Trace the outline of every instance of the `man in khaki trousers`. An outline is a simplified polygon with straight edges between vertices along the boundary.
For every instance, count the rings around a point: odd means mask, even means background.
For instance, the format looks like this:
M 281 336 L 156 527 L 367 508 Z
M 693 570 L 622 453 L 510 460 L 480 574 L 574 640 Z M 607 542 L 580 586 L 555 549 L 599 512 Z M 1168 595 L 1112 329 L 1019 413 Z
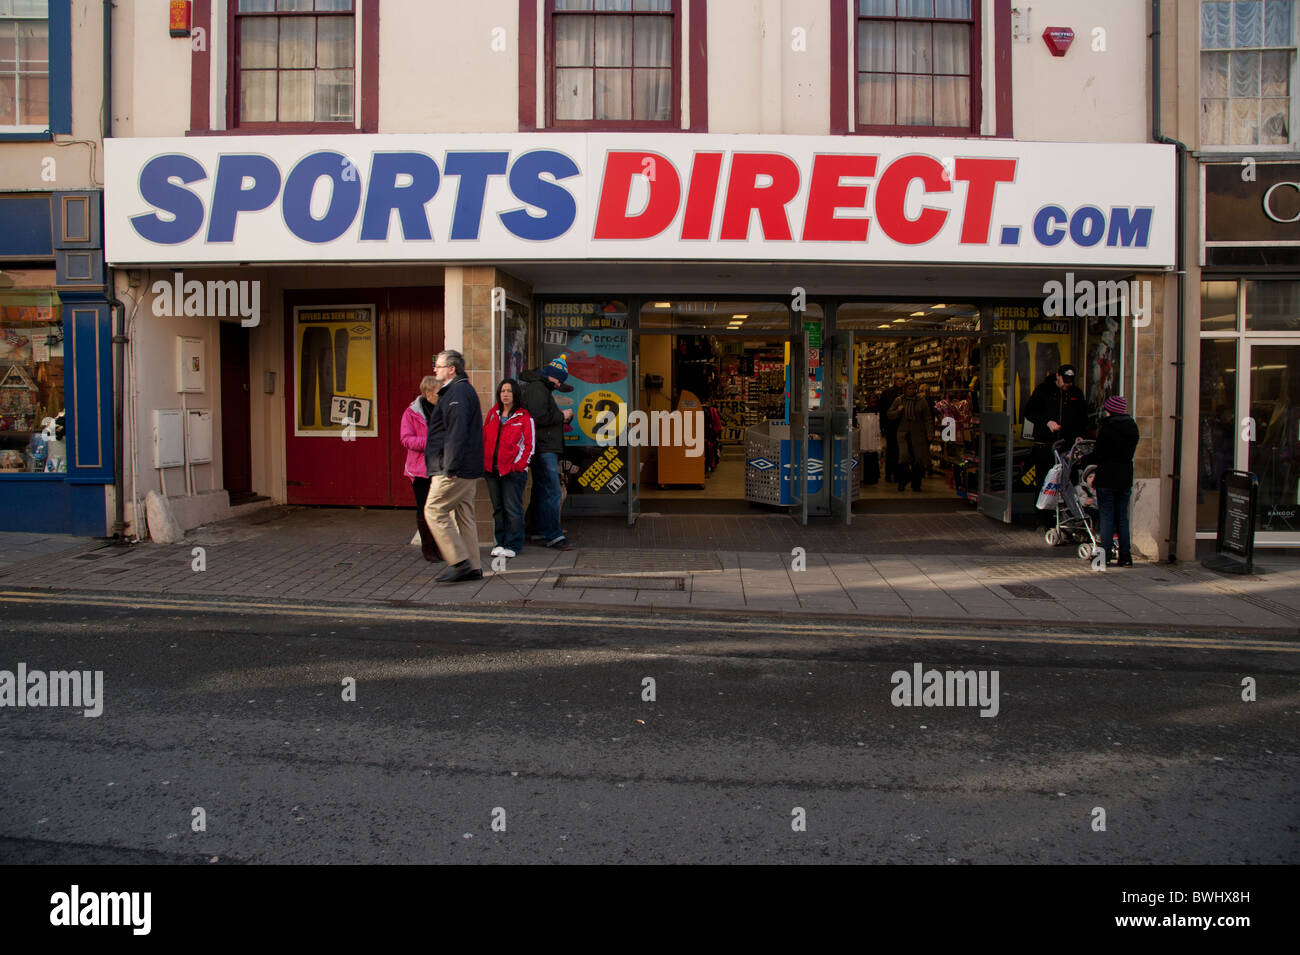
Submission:
M 429 421 L 425 455 L 430 487 L 425 509 L 425 519 L 448 565 L 434 580 L 445 583 L 482 579 L 482 574 L 475 511 L 477 482 L 484 472 L 482 413 L 478 397 L 465 374 L 463 356 L 455 350 L 447 350 L 436 355 L 433 374 L 441 384 L 436 405 Z

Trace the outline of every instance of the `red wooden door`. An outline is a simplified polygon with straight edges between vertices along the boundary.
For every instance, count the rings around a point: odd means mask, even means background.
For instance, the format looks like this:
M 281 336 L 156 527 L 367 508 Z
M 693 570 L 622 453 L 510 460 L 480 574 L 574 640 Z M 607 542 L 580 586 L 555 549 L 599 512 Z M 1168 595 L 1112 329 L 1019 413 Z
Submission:
M 285 293 L 286 472 L 288 501 L 292 504 L 350 506 L 407 506 L 412 503 L 409 480 L 403 476 L 405 453 L 399 442 L 401 413 L 416 395 L 420 378 L 432 370 L 431 356 L 443 347 L 442 288 L 316 290 Z M 359 322 L 350 331 L 342 351 L 335 349 L 329 335 L 318 335 L 299 349 L 294 307 L 368 306 L 376 309 L 372 334 Z M 356 381 L 367 381 L 372 360 L 374 375 L 373 428 L 358 429 L 353 440 L 344 440 L 340 428 L 323 434 L 313 430 L 327 415 L 328 392 L 360 391 Z
M 399 440 L 401 419 L 404 411 L 418 395 L 421 378 L 433 374 L 433 358 L 444 346 L 443 288 L 395 288 L 388 292 L 386 320 L 383 324 L 385 365 L 380 381 L 386 401 L 388 432 L 393 436 L 389 446 L 389 482 L 391 503 L 400 506 L 414 506 L 410 479 L 403 475 L 406 453 Z

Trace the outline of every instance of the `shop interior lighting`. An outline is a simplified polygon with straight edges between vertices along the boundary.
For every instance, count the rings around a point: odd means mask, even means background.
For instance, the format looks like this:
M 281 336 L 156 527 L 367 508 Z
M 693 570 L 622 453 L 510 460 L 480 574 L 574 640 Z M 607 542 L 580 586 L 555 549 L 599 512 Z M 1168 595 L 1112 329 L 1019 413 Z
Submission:
M 742 321 L 749 317 L 748 313 L 743 313 L 741 314 L 733 314 L 733 320 L 738 320 Z
M 925 317 L 926 312 L 911 312 L 909 317 Z
M 944 303 L 938 303 L 930 306 L 931 310 L 943 309 L 947 307 Z
M 656 302 L 652 304 L 654 308 L 671 308 L 672 304 L 671 302 Z

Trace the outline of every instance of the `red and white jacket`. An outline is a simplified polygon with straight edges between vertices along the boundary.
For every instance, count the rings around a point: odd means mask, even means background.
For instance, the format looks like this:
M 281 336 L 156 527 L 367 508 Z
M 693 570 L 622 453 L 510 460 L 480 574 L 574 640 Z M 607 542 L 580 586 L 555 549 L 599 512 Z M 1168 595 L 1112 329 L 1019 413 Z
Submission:
M 507 474 L 526 470 L 533 454 L 535 445 L 535 430 L 533 420 L 526 410 L 517 406 L 508 419 L 502 423 L 500 416 L 500 403 L 494 405 L 485 417 L 483 428 L 484 444 L 484 465 L 486 473 L 497 474 Z

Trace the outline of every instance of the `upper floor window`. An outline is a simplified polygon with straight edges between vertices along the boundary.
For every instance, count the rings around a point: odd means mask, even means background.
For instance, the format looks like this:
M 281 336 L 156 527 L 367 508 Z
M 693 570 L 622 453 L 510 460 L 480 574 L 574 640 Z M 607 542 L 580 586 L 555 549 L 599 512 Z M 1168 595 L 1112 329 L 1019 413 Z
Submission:
M 1200 65 L 1201 99 L 1200 140 L 1202 146 L 1285 145 L 1291 143 L 1292 109 L 1291 89 L 1296 60 L 1294 0 L 1208 0 L 1201 5 L 1201 44 Z
M 605 125 L 626 128 L 676 127 L 679 123 L 681 20 L 680 0 L 548 0 L 547 9 L 549 97 L 547 103 L 551 128 L 598 128 Z
M 939 131 L 969 133 L 977 127 L 975 101 L 979 79 L 978 23 L 971 0 L 857 0 L 856 32 L 857 128 L 861 131 L 891 131 L 911 127 L 930 132 Z
M 238 0 L 233 4 L 236 93 L 234 99 L 237 112 L 233 125 L 245 127 L 255 124 L 336 123 L 354 127 L 355 69 L 354 39 L 356 27 L 353 0 Z
M 50 124 L 49 20 L 47 0 L 0 0 L 0 127 L 45 130 Z

